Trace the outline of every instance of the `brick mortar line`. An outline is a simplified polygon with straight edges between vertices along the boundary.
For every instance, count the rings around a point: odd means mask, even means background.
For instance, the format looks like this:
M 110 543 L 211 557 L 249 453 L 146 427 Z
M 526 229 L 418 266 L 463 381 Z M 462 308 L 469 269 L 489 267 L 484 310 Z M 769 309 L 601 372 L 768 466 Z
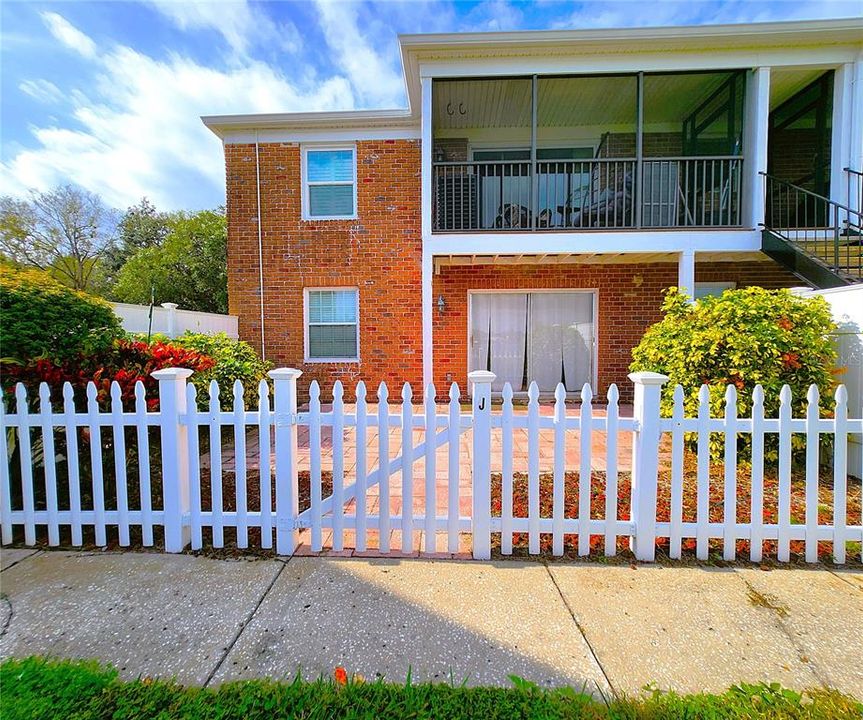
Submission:
M 579 621 L 557 582 L 548 564 L 545 561 L 543 564 L 547 573 L 578 630 L 587 646 L 596 665 L 599 669 L 613 695 L 617 694 L 613 683 L 599 659 L 598 655 L 587 637 L 583 627 Z
M 238 641 L 245 629 L 250 623 L 266 597 L 272 589 L 284 570 L 291 558 L 287 560 L 278 560 L 280 566 L 277 572 L 252 609 L 238 629 L 211 671 L 208 675 L 203 685 L 204 688 L 208 687 L 211 682 Z

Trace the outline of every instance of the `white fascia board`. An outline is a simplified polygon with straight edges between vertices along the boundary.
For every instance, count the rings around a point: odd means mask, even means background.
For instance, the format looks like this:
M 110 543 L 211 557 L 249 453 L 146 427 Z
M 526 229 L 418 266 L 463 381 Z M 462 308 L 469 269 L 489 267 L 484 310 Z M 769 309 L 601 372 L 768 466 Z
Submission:
M 637 232 L 523 233 L 460 233 L 434 234 L 424 237 L 423 244 L 433 255 L 486 255 L 549 254 L 654 253 L 693 251 L 698 252 L 755 252 L 761 250 L 761 233 L 756 230 L 740 230 L 698 231 L 693 230 L 677 231 L 646 230 Z
M 741 23 L 710 25 L 668 26 L 637 28 L 596 28 L 577 30 L 558 30 L 425 34 L 401 34 L 398 39 L 403 48 L 427 50 L 470 46 L 474 47 L 537 46 L 572 44 L 621 42 L 631 47 L 633 43 L 642 44 L 647 42 L 672 40 L 702 45 L 706 39 L 713 38 L 724 44 L 741 40 L 746 37 L 776 42 L 776 36 L 784 36 L 797 40 L 809 35 L 828 38 L 832 35 L 847 36 L 863 28 L 863 17 L 854 16 L 845 18 L 759 23 Z
M 224 137 L 228 133 L 242 131 L 261 132 L 266 130 L 298 133 L 311 131 L 315 132 L 334 131 L 381 131 L 389 132 L 411 130 L 415 128 L 419 133 L 419 114 L 413 114 L 408 108 L 394 110 L 372 110 L 294 113 L 226 115 L 218 116 L 201 116 L 202 123 L 219 137 Z
M 224 144 L 253 144 L 256 140 L 260 143 L 318 143 L 385 140 L 419 140 L 421 136 L 419 125 L 415 127 L 368 128 L 346 129 L 282 129 L 248 130 L 227 130 L 221 136 Z

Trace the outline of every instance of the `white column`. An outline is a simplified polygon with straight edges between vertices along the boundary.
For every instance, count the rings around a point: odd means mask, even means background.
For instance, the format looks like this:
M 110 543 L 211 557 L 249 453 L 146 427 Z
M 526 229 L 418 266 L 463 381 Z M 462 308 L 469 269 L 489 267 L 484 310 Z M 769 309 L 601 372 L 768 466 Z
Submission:
M 848 190 L 847 177 L 844 169 L 851 166 L 852 124 L 853 81 L 855 73 L 854 63 L 846 63 L 837 68 L 834 75 L 832 121 L 830 188 L 829 196 L 832 200 L 844 204 L 848 203 Z
M 433 140 L 432 97 L 432 78 L 424 76 L 421 80 L 421 95 L 422 101 L 421 116 L 421 230 L 424 244 L 431 235 L 432 163 Z
M 168 337 L 172 338 L 176 337 L 176 311 L 179 306 L 175 303 L 166 302 L 161 304 L 161 307 L 168 311 L 167 328 L 167 333 Z
M 296 418 L 297 412 L 297 379 L 303 374 L 300 370 L 288 368 L 279 368 L 268 372 L 268 376 L 274 381 L 275 464 L 276 534 L 276 550 L 279 555 L 292 555 L 299 544 L 299 532 L 294 523 L 299 513 L 298 502 L 298 443 Z
M 433 317 L 434 309 L 433 286 L 433 255 L 424 242 L 422 260 L 422 336 L 423 370 L 423 387 L 425 388 L 433 382 Z
M 681 293 L 688 295 L 691 302 L 694 298 L 695 292 L 695 252 L 692 250 L 685 250 L 679 253 L 678 268 L 678 288 Z
M 850 101 L 851 113 L 850 125 L 851 139 L 849 154 L 850 154 L 850 167 L 858 171 L 863 171 L 863 52 L 853 64 L 853 74 L 851 86 L 851 97 Z
M 161 440 L 165 552 L 180 553 L 189 543 L 191 538 L 190 525 L 183 523 L 183 517 L 190 512 L 188 433 L 187 424 L 179 422 L 181 415 L 185 414 L 187 409 L 186 381 L 194 372 L 185 368 L 167 368 L 150 373 L 159 383 L 160 436 Z
M 633 457 L 631 495 L 631 516 L 635 525 L 635 533 L 631 540 L 631 548 L 638 561 L 653 561 L 655 557 L 658 456 L 661 436 L 660 427 L 660 398 L 663 385 L 669 380 L 668 376 L 652 372 L 637 372 L 629 375 L 629 379 L 635 384 L 633 415 L 639 429 L 633 433 Z
M 760 173 L 767 172 L 769 115 L 770 111 L 770 67 L 758 67 L 748 73 L 745 99 L 743 151 L 744 158 L 743 171 L 742 221 L 745 226 L 755 228 L 764 222 L 764 182 Z
M 488 371 L 473 371 L 468 374 L 468 380 L 472 388 L 472 433 L 473 439 L 472 454 L 472 542 L 474 559 L 491 559 L 491 499 L 490 476 L 491 442 L 491 385 L 497 375 Z
M 427 387 L 433 380 L 433 293 L 432 289 L 433 271 L 433 257 L 430 247 L 432 224 L 432 156 L 433 144 L 432 121 L 432 79 L 424 76 L 421 80 L 421 95 L 422 99 L 421 116 L 421 224 L 422 246 L 422 342 L 423 364 L 423 388 Z

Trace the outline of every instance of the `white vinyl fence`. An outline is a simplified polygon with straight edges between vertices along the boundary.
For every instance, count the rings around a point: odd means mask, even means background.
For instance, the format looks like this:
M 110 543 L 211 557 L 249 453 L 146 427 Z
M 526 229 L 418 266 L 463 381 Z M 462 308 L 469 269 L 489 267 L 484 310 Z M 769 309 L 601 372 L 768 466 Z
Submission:
M 238 336 L 238 316 L 178 309 L 178 305 L 174 303 L 163 303 L 152 308 L 152 325 L 150 321 L 151 306 L 122 303 L 111 303 L 115 314 L 120 319 L 122 327 L 128 332 L 162 334 L 173 338 L 188 332 L 214 334 L 223 332 L 235 340 Z
M 577 536 L 577 555 L 590 554 L 590 536 L 600 536 L 603 554 L 616 555 L 619 539 L 626 538 L 638 560 L 654 560 L 657 538 L 668 539 L 670 556 L 680 557 L 683 540 L 694 540 L 697 558 L 707 559 L 709 540 L 721 540 L 725 559 L 735 560 L 738 540 L 750 541 L 749 559 L 760 562 L 765 541 L 775 541 L 778 561 L 789 561 L 791 541 L 803 541 L 806 561 L 818 560 L 818 542 L 831 542 L 835 563 L 846 562 L 846 542 L 863 542 L 863 517 L 848 518 L 849 482 L 845 466 L 848 434 L 863 432 L 863 420 L 847 418 L 847 392 L 840 386 L 831 405 L 833 417 L 822 418 L 817 388 L 810 388 L 806 417 L 792 418 L 790 390 L 783 388 L 778 419 L 764 417 L 764 393 L 757 387 L 751 417 L 738 417 L 735 387 L 726 388 L 724 416 L 710 417 L 708 386 L 702 387 L 697 417 L 685 417 L 682 388 L 676 388 L 673 418 L 660 419 L 660 394 L 667 377 L 653 373 L 634 373 L 634 417 L 620 417 L 617 387 L 609 388 L 603 413 L 595 411 L 591 388 L 584 386 L 578 409 L 566 408 L 564 387 L 558 387 L 553 416 L 541 415 L 536 384 L 530 385 L 527 414 L 514 412 L 511 387 L 504 387 L 502 409 L 491 412 L 492 372 L 471 372 L 472 410 L 463 413 L 456 384 L 440 403 L 430 385 L 422 402 L 414 404 L 410 385 L 403 386 L 400 403 L 391 403 L 386 385 L 379 386 L 374 410 L 362 381 L 356 388 L 354 408 L 346 411 L 342 384 L 334 385 L 331 409 L 323 409 L 317 383 L 311 383 L 309 411 L 297 412 L 297 369 L 272 370 L 273 398 L 265 381 L 260 383 L 258 410 L 245 410 L 241 384 L 232 387 L 233 410 L 223 411 L 217 384 L 212 383 L 206 403 L 200 403 L 188 369 L 157 370 L 159 411 L 148 411 L 143 385 L 137 384 L 134 401 L 123 408 L 120 387 L 112 385 L 110 411 L 99 410 L 96 386 L 88 387 L 86 409 L 76 409 L 71 386 L 64 388 L 63 412 L 53 411 L 47 386 L 42 385 L 37 411 L 30 413 L 24 387 L 17 388 L 15 411 L 0 416 L 0 516 L 3 544 L 12 543 L 23 526 L 23 542 L 32 546 L 43 532 L 49 545 L 84 543 L 109 544 L 109 534 L 122 546 L 133 544 L 132 530 L 143 546 L 162 545 L 169 552 L 224 545 L 227 528 L 241 549 L 253 543 L 287 556 L 297 550 L 302 530 L 310 529 L 311 550 L 323 548 L 325 531 L 332 533 L 332 549 L 341 551 L 349 531 L 357 551 L 411 552 L 416 533 L 422 532 L 425 553 L 444 545 L 450 554 L 459 550 L 459 537 L 469 534 L 475 559 L 488 559 L 499 533 L 500 552 L 512 554 L 514 533 L 528 535 L 528 552 L 539 553 L 542 535 L 550 535 L 553 555 L 564 554 L 564 535 Z M 778 517 L 775 523 L 764 522 L 765 438 L 778 436 Z M 735 439 L 725 444 L 722 521 L 710 520 L 710 487 L 720 479 L 711 476 L 708 445 L 711 436 Z M 697 517 L 684 522 L 684 432 L 697 434 Z M 834 439 L 831 522 L 819 521 L 819 454 L 823 435 Z M 792 437 L 805 439 L 805 523 L 792 522 Z M 513 441 L 517 435 L 527 437 L 527 512 L 514 513 Z M 738 434 L 752 436 L 751 508 L 738 508 Z M 632 433 L 630 513 L 620 513 L 620 433 Z M 310 507 L 300 510 L 299 430 L 308 431 Z M 660 462 L 670 463 L 670 519 L 658 521 Z M 553 434 L 552 488 L 541 483 L 540 433 Z M 604 459 L 604 507 L 591 509 L 592 461 Z M 492 436 L 502 463 L 499 513 L 492 513 Z M 332 491 L 324 493 L 322 453 L 326 427 L 332 430 Z M 460 477 L 460 434 L 471 432 L 469 494 Z M 565 512 L 565 479 L 577 471 L 577 513 Z M 257 438 L 260 480 L 248 472 L 248 438 Z M 223 451 L 233 446 L 234 476 L 223 473 Z M 391 479 L 395 475 L 402 511 L 391 512 Z M 566 467 L 566 445 L 579 447 L 578 467 Z M 345 437 L 353 437 L 357 453 L 346 471 Z M 16 447 L 21 479 L 13 481 L 9 458 Z M 596 435 L 604 437 L 604 458 L 593 457 Z M 660 450 L 662 434 L 670 435 L 670 456 L 664 459 Z M 400 434 L 400 453 L 392 455 L 390 429 Z M 376 459 L 369 459 L 368 444 L 378 428 Z M 102 445 L 112 447 L 112 462 L 104 463 Z M 550 500 L 551 513 L 540 513 L 543 503 Z M 66 445 L 59 463 L 57 447 Z M 206 468 L 202 444 L 208 444 Z

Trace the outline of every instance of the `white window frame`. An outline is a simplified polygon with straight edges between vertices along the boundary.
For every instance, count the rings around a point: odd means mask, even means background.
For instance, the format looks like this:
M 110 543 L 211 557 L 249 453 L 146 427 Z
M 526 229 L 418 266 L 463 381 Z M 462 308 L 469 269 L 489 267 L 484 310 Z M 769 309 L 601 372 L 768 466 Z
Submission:
M 359 288 L 355 286 L 334 286 L 332 287 L 312 287 L 304 288 L 303 318 L 304 328 L 304 363 L 360 363 L 360 317 Z M 353 291 L 356 298 L 356 342 L 357 352 L 355 357 L 311 357 L 309 350 L 309 303 L 310 293 L 321 291 Z M 340 325 L 345 325 L 348 323 L 334 323 Z
M 725 290 L 732 289 L 736 289 L 736 282 L 730 281 L 719 281 L 715 282 L 698 282 L 694 283 L 694 289 L 695 293 L 694 300 L 702 299 L 697 296 L 697 291 L 700 287 L 702 289 L 709 288 L 719 290 L 719 294 L 711 293 L 706 296 L 717 296 L 722 294 Z
M 346 143 L 334 144 L 310 144 L 301 146 L 301 183 L 302 205 L 302 220 L 307 221 L 351 220 L 358 218 L 357 192 L 357 151 L 355 143 Z M 353 213 L 349 215 L 314 216 L 310 214 L 310 199 L 308 175 L 308 153 L 320 151 L 343 151 L 351 150 L 353 159 L 352 165 L 353 173 L 352 177 L 353 195 Z M 347 185 L 348 181 L 324 181 L 322 182 L 312 182 L 311 185 L 319 186 L 328 185 Z

